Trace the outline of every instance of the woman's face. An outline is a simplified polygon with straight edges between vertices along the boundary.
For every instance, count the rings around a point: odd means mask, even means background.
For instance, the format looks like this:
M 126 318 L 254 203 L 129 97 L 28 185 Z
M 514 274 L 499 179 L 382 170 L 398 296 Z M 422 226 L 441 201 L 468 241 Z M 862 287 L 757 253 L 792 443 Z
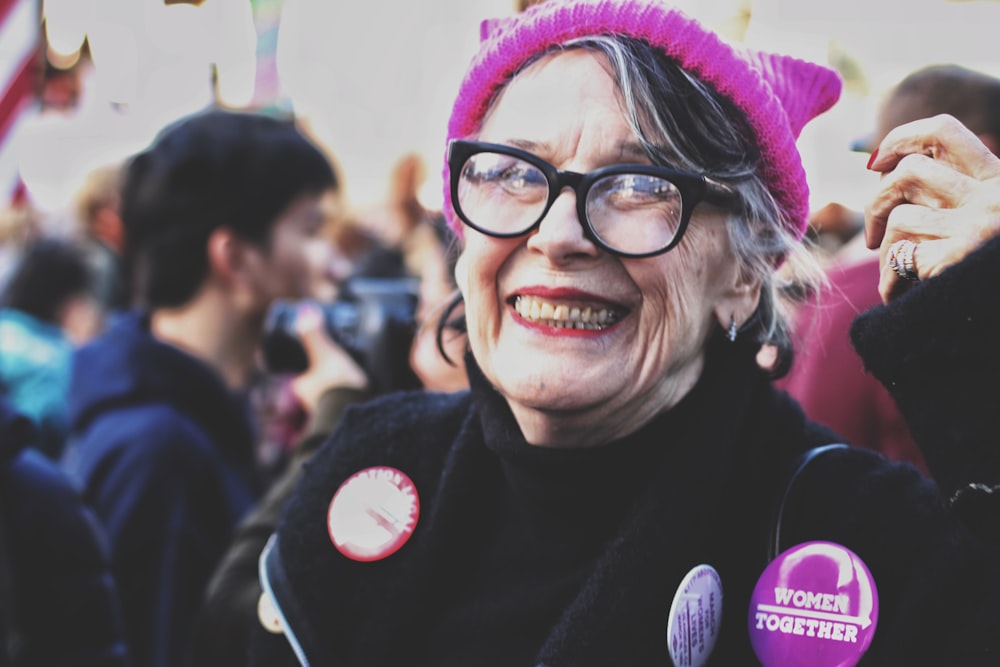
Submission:
M 706 204 L 699 205 L 680 244 L 668 253 L 646 259 L 622 259 L 605 252 L 586 239 L 576 212 L 575 194 L 567 190 L 562 193 L 537 229 L 525 237 L 496 239 L 465 227 L 465 246 L 455 274 L 465 299 L 470 346 L 483 372 L 508 401 L 528 443 L 555 446 L 585 446 L 604 443 L 631 433 L 662 411 L 676 404 L 693 386 L 701 373 L 707 336 L 716 322 L 727 328 L 731 314 L 740 324 L 753 312 L 759 291 L 740 282 L 727 242 L 725 213 Z M 478 140 L 522 147 L 562 169 L 584 173 L 611 164 L 647 162 L 624 118 L 612 78 L 602 57 L 580 49 L 549 56 L 528 68 L 508 85 L 486 118 Z M 607 310 L 617 316 L 614 323 L 597 330 L 552 326 L 515 305 L 518 301 L 552 318 L 576 309 Z

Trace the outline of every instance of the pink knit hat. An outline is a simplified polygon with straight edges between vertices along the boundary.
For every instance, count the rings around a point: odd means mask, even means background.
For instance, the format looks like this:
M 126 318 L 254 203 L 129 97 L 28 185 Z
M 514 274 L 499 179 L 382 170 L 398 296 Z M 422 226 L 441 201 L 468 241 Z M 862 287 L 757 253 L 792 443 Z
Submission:
M 526 60 L 547 48 L 575 38 L 603 34 L 620 34 L 647 41 L 733 102 L 744 113 L 757 138 L 762 156 L 761 175 L 784 212 L 793 231 L 800 237 L 806 231 L 809 191 L 796 140 L 806 123 L 835 104 L 841 92 L 841 80 L 834 70 L 787 56 L 733 48 L 691 18 L 660 0 L 546 0 L 508 18 L 482 22 L 480 50 L 474 57 L 462 83 L 448 124 L 448 140 L 468 137 L 477 131 L 496 90 L 505 84 Z M 447 164 L 444 173 L 445 213 L 452 229 L 461 235 L 461 224 L 452 211 Z

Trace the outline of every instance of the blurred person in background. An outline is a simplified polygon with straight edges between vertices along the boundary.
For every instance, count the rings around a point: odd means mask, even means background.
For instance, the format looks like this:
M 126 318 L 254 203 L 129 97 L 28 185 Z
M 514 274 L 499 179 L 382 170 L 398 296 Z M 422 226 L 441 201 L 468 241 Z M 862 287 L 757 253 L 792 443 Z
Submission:
M 431 391 L 451 392 L 466 389 L 469 383 L 464 363 L 466 351 L 464 312 L 454 273 L 458 255 L 458 247 L 443 215 L 437 214 L 427 218 L 425 224 L 436 244 L 426 249 L 421 270 L 419 303 L 416 315 L 417 325 L 409 356 L 410 364 L 424 388 Z
M 255 459 L 256 427 L 246 394 L 256 366 L 260 336 L 269 307 L 275 299 L 330 295 L 329 244 L 321 235 L 328 192 L 338 189 L 338 179 L 327 156 L 298 130 L 293 121 L 252 113 L 209 109 L 182 119 L 165 128 L 147 149 L 127 161 L 119 206 L 125 233 L 125 255 L 134 272 L 136 308 L 75 354 L 69 401 L 72 437 L 62 462 L 105 527 L 110 541 L 113 571 L 121 592 L 128 640 L 135 661 L 145 667 L 171 667 L 184 664 L 193 620 L 210 576 L 239 522 L 257 499 L 263 487 Z
M 393 166 L 389 175 L 387 192 L 383 202 L 373 207 L 359 212 L 357 217 L 360 224 L 371 231 L 381 242 L 392 247 L 401 248 L 409 244 L 419 222 L 427 213 L 418 198 L 419 189 L 426 178 L 426 167 L 422 159 L 418 154 L 408 153 L 400 157 Z M 412 272 L 415 267 L 407 265 Z
M 261 590 L 257 574 L 259 555 L 276 524 L 284 503 L 299 479 L 302 467 L 333 428 L 348 407 L 372 397 L 368 376 L 351 355 L 328 336 L 320 312 L 313 306 L 299 309 L 295 329 L 309 357 L 309 369 L 291 379 L 287 387 L 306 420 L 288 460 L 262 497 L 236 529 L 232 540 L 209 580 L 194 623 L 189 664 L 193 667 L 238 667 L 248 664 L 249 637 L 257 619 Z
M 366 367 L 331 336 L 321 313 L 322 304 L 312 303 L 298 307 L 294 327 L 309 362 L 304 372 L 288 376 L 288 387 L 305 419 L 290 460 L 259 503 L 239 527 L 231 545 L 212 578 L 196 623 L 191 665 L 201 667 L 238 667 L 248 665 L 249 638 L 261 612 L 261 588 L 258 573 L 258 559 L 307 463 L 350 407 L 389 392 L 421 387 L 430 391 L 456 391 L 469 386 L 464 367 L 465 340 L 458 309 L 448 320 L 450 326 L 438 332 L 439 317 L 457 293 L 453 272 L 455 256 L 443 217 L 416 207 L 398 208 L 399 198 L 390 198 L 377 215 L 393 229 L 407 228 L 407 241 L 397 236 L 397 247 L 354 218 L 341 219 L 331 226 L 335 245 L 349 258 L 353 271 L 340 285 L 349 287 L 352 280 L 380 280 L 395 284 L 416 272 L 419 283 L 411 339 L 394 330 L 370 332 L 375 353 L 386 357 L 378 364 L 412 364 L 389 373 L 381 367 L 377 376 L 397 378 L 389 385 L 376 383 Z M 397 183 L 389 189 L 401 193 L 410 189 Z M 394 218 L 404 212 L 405 221 Z M 395 171 L 397 178 L 406 171 Z
M 274 303 L 265 326 L 261 360 L 251 393 L 262 430 L 259 457 L 268 477 L 273 479 L 288 462 L 308 425 L 309 414 L 297 397 L 292 385 L 308 364 L 305 351 L 295 339 L 295 334 L 284 330 L 290 314 L 307 302 L 324 309 L 335 308 L 348 302 L 355 303 L 357 296 L 352 290 L 353 281 L 397 281 L 406 277 L 403 254 L 399 249 L 386 244 L 345 210 L 342 197 L 330 198 L 328 209 L 329 216 L 321 235 L 330 242 L 331 252 L 328 275 L 332 278 L 328 289 L 307 300 L 281 300 Z M 401 375 L 386 369 L 384 374 L 392 376 L 392 387 L 405 381 Z
M 880 267 L 879 254 L 865 248 L 863 229 L 864 213 L 834 203 L 815 213 L 821 219 L 822 234 L 835 233 L 841 240 L 833 244 L 826 268 L 829 280 L 817 297 L 799 306 L 795 321 L 795 333 L 800 342 L 791 371 L 777 383 L 797 399 L 810 417 L 831 427 L 851 443 L 881 452 L 891 459 L 908 461 L 927 471 L 923 456 L 915 443 L 906 422 L 885 386 L 864 370 L 862 360 L 850 343 L 849 330 L 856 315 L 882 302 L 877 289 Z M 854 147 L 871 153 L 892 128 L 916 120 L 948 113 L 970 128 L 992 152 L 1000 149 L 1000 79 L 956 64 L 932 65 L 910 73 L 894 86 L 880 107 L 874 130 Z
M 266 483 L 270 483 L 286 464 L 305 424 L 306 416 L 290 388 L 294 374 L 289 368 L 269 368 L 267 355 L 268 329 L 272 315 L 270 311 L 264 326 L 264 334 L 248 393 L 259 431 L 257 459 Z M 310 301 L 325 302 L 336 300 L 343 284 L 354 270 L 356 264 L 369 250 L 373 241 L 345 230 L 351 226 L 344 215 L 342 194 L 339 187 L 324 194 L 322 206 L 325 218 L 318 235 L 327 242 L 329 250 L 326 273 L 329 280 L 313 292 Z M 278 308 L 284 303 L 299 299 L 279 299 L 271 303 L 270 310 Z
M 30 206 L 23 204 L 0 206 L 0 291 L 6 285 L 27 244 L 42 235 L 42 215 Z
M 409 352 L 409 364 L 424 388 L 445 391 L 468 387 L 462 361 L 464 341 L 463 333 L 452 326 L 438 331 L 439 316 L 458 292 L 453 273 L 458 250 L 441 212 L 427 209 L 419 199 L 418 193 L 426 177 L 426 168 L 419 156 L 408 154 L 400 159 L 393 170 L 386 200 L 382 206 L 366 212 L 361 218 L 361 224 L 374 230 L 377 236 L 401 253 L 404 274 L 419 279 L 419 293 L 414 340 Z M 448 319 L 453 324 L 460 319 L 460 310 Z M 439 343 L 451 350 L 451 354 L 444 355 Z
M 105 326 L 108 317 L 120 313 L 128 308 L 130 297 L 128 293 L 128 280 L 123 260 L 124 242 L 124 229 L 120 214 L 120 195 L 123 167 L 119 164 L 111 164 L 94 168 L 86 174 L 83 182 L 74 194 L 75 218 L 77 235 L 80 239 L 93 277 L 92 291 L 101 309 Z
M 30 419 L 17 411 L 5 396 L 0 396 L 0 665 L 7 667 L 127 667 L 133 664 L 129 659 L 118 592 L 111 570 L 108 547 L 103 528 L 56 463 L 37 452 L 38 433 Z
M 69 430 L 68 398 L 74 349 L 92 339 L 100 327 L 99 309 L 90 292 L 91 276 L 81 248 L 72 238 L 43 237 L 30 242 L 17 262 L 9 281 L 0 295 L 0 391 L 6 392 L 18 410 L 33 420 L 39 431 L 37 444 L 49 458 L 57 459 L 61 456 Z

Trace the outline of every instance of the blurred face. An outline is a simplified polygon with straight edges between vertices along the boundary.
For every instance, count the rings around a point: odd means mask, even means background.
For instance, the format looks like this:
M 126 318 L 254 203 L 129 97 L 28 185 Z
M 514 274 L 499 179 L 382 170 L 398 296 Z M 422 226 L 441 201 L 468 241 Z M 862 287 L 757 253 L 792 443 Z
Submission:
M 268 300 L 281 298 L 290 299 L 313 298 L 326 301 L 332 300 L 336 292 L 335 277 L 336 255 L 333 245 L 323 232 L 325 222 L 333 212 L 332 207 L 336 206 L 336 197 L 331 193 L 321 195 L 305 195 L 294 201 L 283 213 L 273 228 L 270 244 L 259 268 L 258 276 L 266 287 L 264 291 Z
M 412 369 L 427 390 L 451 392 L 467 388 L 468 382 L 464 364 L 466 337 L 452 327 L 446 327 L 441 338 L 442 346 L 452 363 L 443 358 L 438 347 L 437 324 L 444 308 L 451 299 L 454 289 L 451 283 L 444 251 L 437 249 L 427 254 L 423 262 L 417 317 L 418 325 L 411 348 L 409 358 Z M 452 319 L 459 315 L 460 310 L 452 313 Z
M 84 293 L 72 297 L 63 304 L 58 317 L 60 324 L 68 339 L 75 345 L 83 345 L 99 334 L 104 325 L 101 308 L 97 301 L 88 293 Z
M 730 314 L 740 323 L 754 310 L 756 294 L 739 283 L 727 240 L 724 213 L 706 204 L 699 205 L 680 244 L 668 253 L 645 259 L 622 259 L 601 250 L 586 239 L 576 213 L 575 193 L 565 190 L 536 230 L 524 237 L 498 240 L 465 227 L 465 245 L 455 273 L 464 296 L 471 348 L 485 375 L 506 398 L 527 440 L 535 445 L 586 446 L 608 442 L 638 429 L 660 412 L 674 405 L 694 386 L 703 368 L 705 342 L 715 322 L 728 326 Z M 478 140 L 515 146 L 535 154 L 561 169 L 583 172 L 620 163 L 648 163 L 622 113 L 613 81 L 601 56 L 578 50 L 552 55 L 530 67 L 509 84 L 486 119 Z M 581 313 L 589 313 L 601 323 L 577 326 Z

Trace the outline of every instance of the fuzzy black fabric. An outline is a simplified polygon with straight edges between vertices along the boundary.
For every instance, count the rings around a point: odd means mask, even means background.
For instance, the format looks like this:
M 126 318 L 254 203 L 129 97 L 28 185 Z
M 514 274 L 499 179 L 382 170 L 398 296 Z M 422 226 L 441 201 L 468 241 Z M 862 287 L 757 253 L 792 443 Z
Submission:
M 936 479 L 948 494 L 973 481 L 994 485 L 1000 483 L 1000 398 L 997 393 L 1000 375 L 1000 238 L 996 238 L 934 278 L 918 283 L 888 305 L 872 309 L 856 319 L 850 335 L 868 370 L 887 387 L 899 406 Z
M 745 348 L 714 340 L 700 384 L 678 406 L 621 441 L 592 452 L 530 451 L 505 403 L 470 362 L 471 392 L 447 396 L 414 393 L 389 397 L 349 411 L 341 427 L 315 456 L 280 525 L 268 567 L 276 599 L 311 665 L 543 665 L 551 667 L 670 665 L 665 632 L 669 608 L 680 581 L 697 563 L 715 566 L 724 586 L 723 623 L 710 665 L 756 665 L 746 627 L 752 589 L 767 563 L 774 508 L 787 487 L 789 471 L 804 450 L 836 440 L 834 434 L 805 420 L 796 403 L 772 387 Z M 935 485 L 911 465 L 894 463 L 861 448 L 842 448 L 820 456 L 800 475 L 789 498 L 782 527 L 783 549 L 807 540 L 831 540 L 848 546 L 869 565 L 881 597 L 879 629 L 862 665 L 997 664 L 999 610 L 992 604 L 1000 590 L 997 550 L 957 521 Z M 329 503 L 340 484 L 356 471 L 375 465 L 395 466 L 411 477 L 420 495 L 421 515 L 412 537 L 400 551 L 375 563 L 346 560 L 331 544 L 324 521 Z M 562 537 L 532 532 L 528 512 L 575 500 L 597 516 L 589 523 L 579 517 Z M 254 665 L 296 664 L 281 637 L 257 631 Z M 560 574 L 549 560 L 568 545 L 579 550 Z M 523 614 L 530 626 L 522 637 L 509 636 Z M 576 483 L 565 474 L 574 469 L 589 485 Z M 541 491 L 545 485 L 562 489 L 566 497 Z M 524 534 L 536 538 L 529 543 L 511 543 Z M 607 487 L 597 473 L 602 466 L 607 470 Z M 626 484 L 628 465 L 638 466 Z

